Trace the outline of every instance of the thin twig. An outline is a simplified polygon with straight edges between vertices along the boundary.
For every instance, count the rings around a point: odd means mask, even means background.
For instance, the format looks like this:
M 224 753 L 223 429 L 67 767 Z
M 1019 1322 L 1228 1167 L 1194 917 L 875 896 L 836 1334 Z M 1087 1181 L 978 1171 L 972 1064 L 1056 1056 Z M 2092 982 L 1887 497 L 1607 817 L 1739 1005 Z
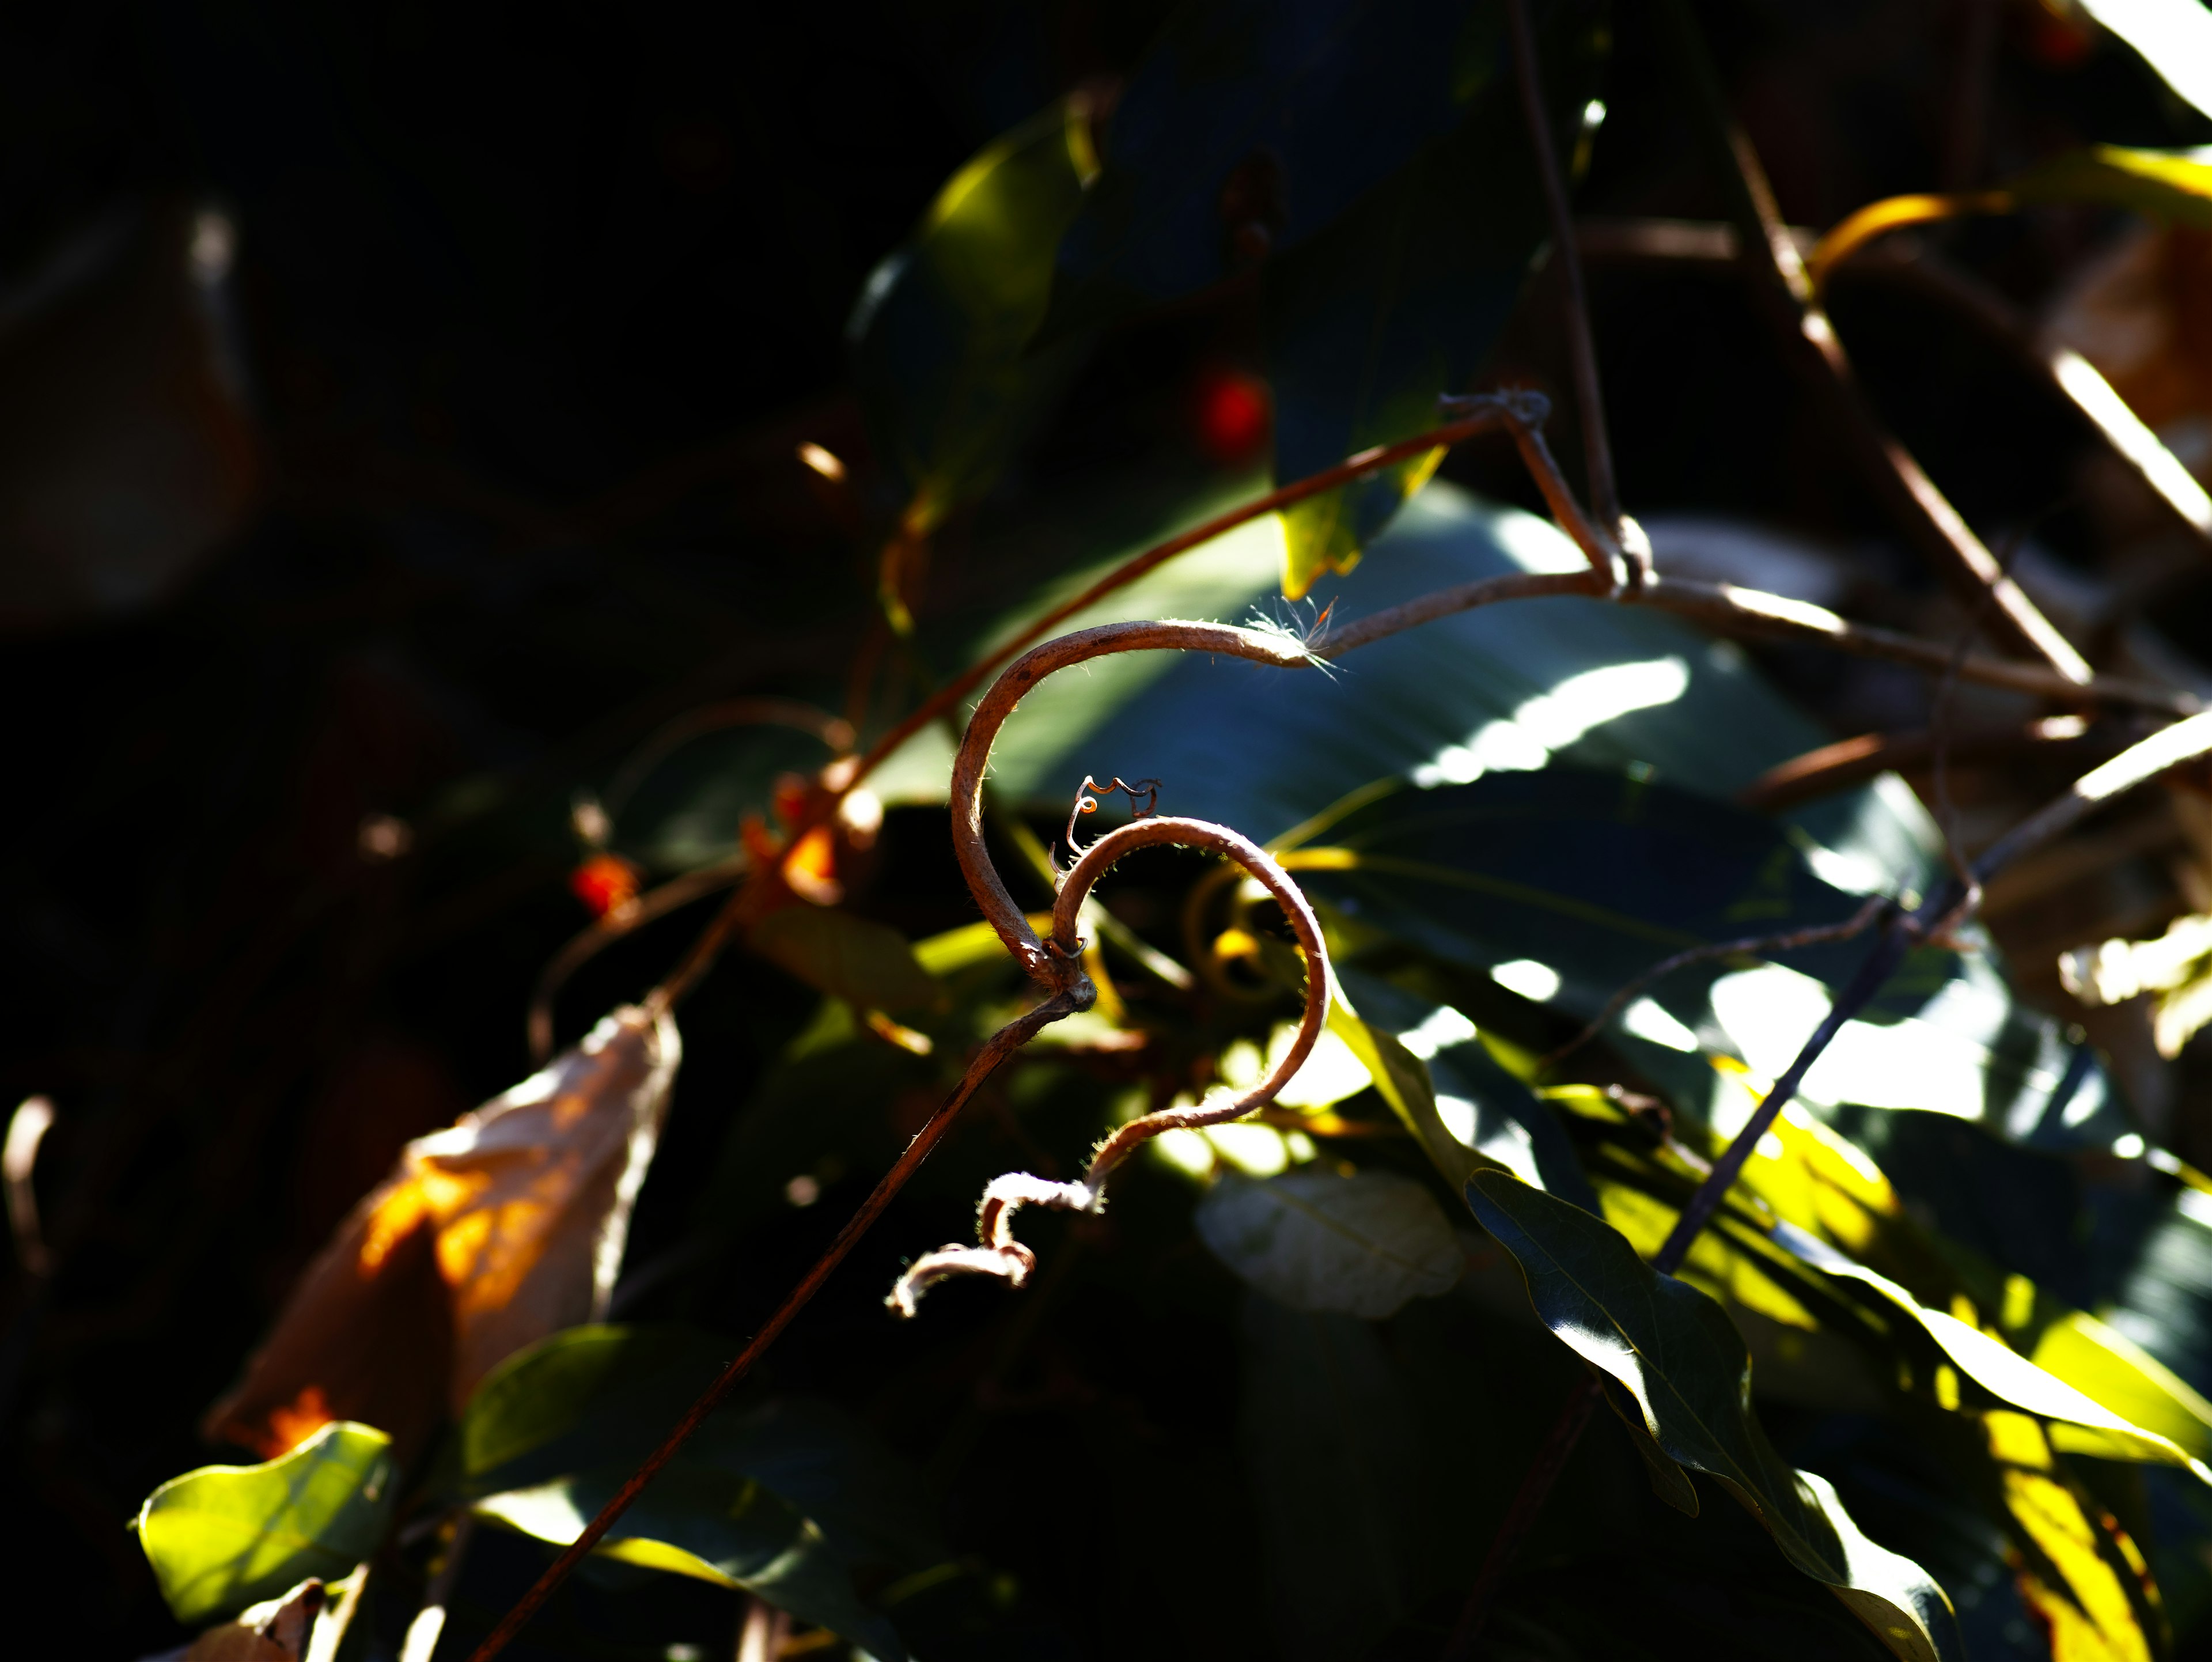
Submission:
M 1552 228 L 1552 258 L 1559 263 L 1565 297 L 1568 347 L 1575 382 L 1591 507 L 1600 524 L 1619 539 L 1622 518 L 1603 405 L 1594 336 L 1589 320 L 1585 286 L 1567 188 L 1556 150 L 1547 107 L 1528 0 L 1508 0 L 1507 10 L 1524 114 L 1545 196 Z M 1650 575 L 1649 553 L 1638 543 L 1630 552 L 1629 583 L 1638 587 Z
M 1966 315 L 2076 411 L 2115 458 L 2130 469 L 2199 543 L 2212 543 L 2212 496 L 2118 395 L 2097 369 L 2072 349 L 2044 339 L 2022 310 L 1986 280 L 1954 264 L 1924 245 L 1902 249 L 1875 247 L 1856 255 L 1853 268 L 1863 275 L 1908 283 Z M 1741 240 L 1731 225 L 1692 221 L 1631 219 L 1582 221 L 1577 242 L 1589 258 L 1741 265 Z M 1819 243 L 1815 233 L 1793 227 L 1788 235 L 1802 253 Z
M 1755 811 L 1772 813 L 1860 783 L 1885 773 L 1926 766 L 1933 752 L 1934 734 L 1925 731 L 1867 734 L 1823 746 L 1776 765 L 1736 794 L 1736 802 Z M 2123 742 L 2077 715 L 2048 717 L 2004 728 L 1962 734 L 1949 740 L 1951 758 L 1955 762 L 2003 761 L 2041 752 L 2061 754 L 2076 751 L 2117 750 Z
M 793 843 L 829 819 L 843 793 L 854 788 L 916 734 L 946 715 L 998 668 L 1069 618 L 1166 562 L 1248 522 L 1430 451 L 1503 429 L 1510 432 L 1532 469 L 1542 470 L 1551 460 L 1534 423 L 1541 421 L 1545 402 L 1534 394 L 1516 393 L 1462 402 L 1454 419 L 1425 433 L 1358 454 L 1341 463 L 1241 504 L 1133 556 L 1072 599 L 1054 607 L 1003 645 L 988 653 L 935 691 L 877 740 L 837 792 L 817 793 L 793 828 Z M 761 873 L 735 892 L 664 981 L 644 1001 L 648 1010 L 673 1008 L 710 968 L 731 938 L 774 904 L 775 883 Z M 1581 515 L 1562 480 L 1555 488 L 1539 470 L 1539 481 L 1553 508 Z
M 1973 892 L 2014 860 L 2060 834 L 2093 810 L 2173 769 L 2212 755 L 2212 712 L 2182 721 L 2145 740 L 2082 778 L 2068 792 L 1999 840 L 1974 863 L 1966 883 L 1950 878 L 1910 916 L 1894 916 L 1818 1027 L 1694 1190 L 1651 1263 L 1660 1272 L 1673 1275 L 1723 1203 L 1747 1161 L 1835 1036 L 1878 995 L 1913 946 L 1952 926 L 1972 902 Z M 1461 1623 L 1470 1635 L 1479 1630 L 1498 1584 L 1565 1460 L 1563 1453 L 1553 1459 L 1548 1445 L 1525 1479 L 1513 1511 L 1493 1543 L 1494 1573 L 1489 1560 Z M 1553 1431 L 1571 1448 L 1589 1415 L 1571 1398 Z
M 1792 349 L 1790 356 L 1828 404 L 1870 484 L 1918 545 L 1969 593 L 1988 588 L 1996 594 L 1996 619 L 2007 643 L 2042 659 L 2068 680 L 2087 680 L 2089 666 L 2018 587 L 2002 575 L 1994 557 L 1874 411 L 1825 312 L 1817 305 L 1790 228 L 1783 222 L 1757 155 L 1729 108 L 1688 0 L 1666 0 L 1662 9 L 1684 88 L 1710 159 L 1727 192 L 1745 255 L 1767 278 L 1758 289 Z
M 532 1062 L 542 1065 L 552 1054 L 555 1034 L 552 1007 L 562 986 L 584 964 L 641 927 L 743 879 L 750 865 L 750 855 L 741 849 L 725 861 L 678 876 L 599 919 L 569 940 L 544 967 L 533 990 L 526 1019 L 526 1034 Z
M 987 1185 L 979 1212 L 976 1246 L 953 1243 L 915 1262 L 899 1279 L 885 1303 L 901 1317 L 914 1317 L 919 1295 L 937 1281 L 963 1273 L 990 1275 L 1021 1288 L 1036 1265 L 1034 1253 L 1011 1233 L 1013 1215 L 1024 1203 L 1086 1213 L 1100 1209 L 1110 1175 L 1139 1147 L 1169 1130 L 1193 1129 L 1235 1121 L 1267 1106 L 1305 1063 L 1327 1021 L 1330 975 L 1322 928 L 1308 901 L 1277 862 L 1255 844 L 1227 827 L 1197 819 L 1149 814 L 1099 837 L 1067 873 L 1056 901 L 1048 952 L 1066 962 L 1083 951 L 1076 928 L 1092 887 L 1116 861 L 1142 847 L 1174 846 L 1221 853 L 1265 887 L 1290 922 L 1308 964 L 1304 1010 L 1294 1040 L 1263 1079 L 1243 1090 L 1186 1107 L 1171 1107 L 1139 1117 L 1121 1126 L 1099 1145 L 1079 1182 L 1057 1184 L 1026 1172 L 1006 1173 Z
M 1869 898 L 1850 918 L 1833 924 L 1812 926 L 1792 931 L 1696 947 L 1677 953 L 1653 965 L 1617 990 L 1600 1012 L 1577 1035 L 1540 1059 L 1537 1072 L 1544 1073 L 1598 1035 L 1620 1011 L 1652 983 L 1689 965 L 1717 958 L 1745 957 L 1770 959 L 1777 953 L 1854 938 L 1873 924 L 1892 904 L 1887 897 L 1879 895 Z
M 720 701 L 690 710 L 669 721 L 644 740 L 617 771 L 600 801 L 610 819 L 617 819 L 638 787 L 662 761 L 683 746 L 709 733 L 739 726 L 764 725 L 785 727 L 811 734 L 837 755 L 850 750 L 855 737 L 851 723 L 800 700 L 769 696 L 753 696 Z

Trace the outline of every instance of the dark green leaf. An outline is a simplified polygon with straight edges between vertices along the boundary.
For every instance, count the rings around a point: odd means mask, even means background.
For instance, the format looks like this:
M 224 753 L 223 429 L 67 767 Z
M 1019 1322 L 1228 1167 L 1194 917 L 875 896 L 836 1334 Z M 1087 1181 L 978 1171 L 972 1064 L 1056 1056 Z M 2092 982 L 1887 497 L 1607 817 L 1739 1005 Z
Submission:
M 519 1354 L 489 1378 L 472 1400 L 460 1426 L 459 1492 L 471 1496 L 527 1488 L 577 1471 L 636 1464 L 720 1373 L 737 1346 L 731 1339 L 685 1328 L 605 1326 L 572 1328 Z M 945 1550 L 928 1501 L 910 1469 L 872 1434 L 829 1403 L 778 1397 L 749 1407 L 723 1409 L 687 1443 L 681 1458 L 689 1464 L 757 1482 L 796 1506 L 845 1556 L 915 1568 L 939 1561 Z
M 1862 898 L 1826 883 L 1811 868 L 1821 851 L 1759 816 L 1664 787 L 1553 767 L 1538 772 L 1492 773 L 1471 784 L 1391 793 L 1353 809 L 1325 832 L 1336 866 L 1301 872 L 1301 880 L 1364 927 L 1407 941 L 1578 1016 L 1595 1015 L 1619 989 L 1684 948 L 1843 921 L 1858 910 Z M 2019 1007 L 1985 959 L 1922 950 L 1817 1063 L 1801 1091 L 1809 1103 L 1929 1109 L 1984 1123 L 2015 1139 L 2066 1146 L 2108 1144 L 2125 1129 L 2096 1071 L 2069 1081 L 2070 1051 L 2056 1024 Z M 1620 1015 L 1614 1042 L 1723 1130 L 1743 1122 L 1755 1100 L 1738 1068 L 1715 1071 L 1706 1056 L 1741 1056 L 1754 1078 L 1778 1075 L 1827 1011 L 1831 988 L 1848 977 L 1869 947 L 1866 938 L 1775 953 L 1775 963 L 1744 969 L 1716 959 L 1673 973 Z
M 1517 302 L 1527 271 L 1549 233 L 1547 210 L 1521 100 L 1502 37 L 1488 76 L 1497 94 L 1477 99 L 1456 130 L 1425 147 L 1405 168 L 1358 200 L 1316 238 L 1266 268 L 1266 329 L 1274 408 L 1274 474 L 1279 484 L 1310 475 L 1358 451 L 1409 436 L 1437 424 L 1438 395 L 1464 389 Z M 1302 596 L 1322 569 L 1346 570 L 1441 460 L 1440 450 L 1286 511 L 1285 593 Z M 1605 42 L 1589 4 L 1537 6 L 1539 45 L 1559 154 L 1571 156 L 1584 107 L 1596 90 Z M 1492 20 L 1500 9 L 1486 5 L 1478 15 Z
M 941 191 L 911 242 L 876 268 L 849 325 L 857 381 L 881 455 L 904 482 L 909 527 L 925 534 L 953 507 L 986 490 L 1040 398 L 1073 363 L 1065 352 L 1025 361 L 1024 352 L 1044 313 L 1053 279 L 1053 253 L 1094 174 L 1087 100 L 1071 96 L 1000 138 L 968 163 Z
M 1110 767 L 1125 777 L 1161 776 L 1163 810 L 1222 820 L 1262 841 L 1279 837 L 1381 778 L 1462 782 L 1481 772 L 1540 767 L 1553 756 L 1717 797 L 1729 797 L 1771 767 L 1831 740 L 1753 671 L 1741 653 L 1663 613 L 1574 598 L 1558 598 L 1463 612 L 1370 646 L 1320 674 L 1164 652 L 1117 654 L 1051 679 L 1027 697 L 994 749 L 993 783 L 1007 799 L 1066 810 L 1084 774 Z M 1408 505 L 1382 539 L 1389 554 L 1317 587 L 1312 599 L 1345 619 L 1459 583 L 1516 572 L 1583 570 L 1583 556 L 1548 522 L 1437 484 Z M 1159 568 L 1101 606 L 1067 620 L 1070 630 L 1122 618 L 1245 618 L 1276 588 L 1282 544 L 1269 525 L 1258 522 Z M 1792 840 L 1841 857 L 1856 887 L 1920 886 L 1941 850 L 1931 821 L 1901 784 L 1849 792 L 1775 821 Z M 944 801 L 950 746 L 934 731 L 917 738 L 873 779 L 888 801 Z M 1104 567 L 1072 575 L 971 638 L 944 643 L 955 654 L 1007 634 Z
M 256 1466 L 208 1466 L 173 1478 L 149 1495 L 136 1520 L 135 1529 L 170 1609 L 180 1622 L 198 1623 L 222 1617 L 284 1592 L 311 1575 L 331 1581 L 350 1572 L 381 1544 L 396 1501 L 397 1473 L 386 1434 L 367 1426 L 337 1422 L 284 1455 Z
M 1492 0 L 1214 0 L 1182 9 L 1130 80 L 1115 108 L 1098 185 L 1062 242 L 1048 334 L 1180 297 L 1211 285 L 1257 259 L 1297 247 L 1407 163 L 1425 143 L 1454 130 L 1470 105 L 1516 96 L 1503 59 L 1502 6 Z
M 910 943 L 893 928 L 838 909 L 794 904 L 772 913 L 754 925 L 747 938 L 755 949 L 810 985 L 862 1008 L 900 1012 L 939 1008 L 945 1001 L 945 989 L 918 963 Z
M 1742 1340 L 1719 1305 L 1686 1284 L 1653 1271 L 1609 1225 L 1501 1172 L 1484 1171 L 1469 1180 L 1465 1193 L 1480 1221 L 1518 1260 L 1538 1314 L 1564 1342 L 1635 1397 L 1650 1434 L 1668 1458 L 1714 1476 L 1761 1519 L 1793 1565 L 1829 1587 L 1899 1656 L 1921 1659 L 1959 1656 L 1954 1620 L 1944 1595 L 1917 1567 L 1864 1538 L 1823 1480 L 1790 1469 L 1773 1452 L 1750 1408 L 1748 1362 Z
M 805 1621 L 831 1629 L 890 1662 L 905 1658 L 906 1650 L 888 1620 L 859 1598 L 845 1562 L 803 1512 L 777 1496 L 763 1484 L 680 1457 L 656 1478 L 597 1550 L 612 1560 L 751 1591 Z M 630 1466 L 605 1467 L 479 1500 L 474 1510 L 538 1539 L 562 1546 L 573 1541 L 630 1474 Z

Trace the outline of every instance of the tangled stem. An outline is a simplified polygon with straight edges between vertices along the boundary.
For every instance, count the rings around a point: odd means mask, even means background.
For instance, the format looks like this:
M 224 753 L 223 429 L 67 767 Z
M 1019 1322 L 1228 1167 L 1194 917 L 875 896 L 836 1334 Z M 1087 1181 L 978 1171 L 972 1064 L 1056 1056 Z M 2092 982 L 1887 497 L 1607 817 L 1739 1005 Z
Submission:
M 1006 1173 L 988 1185 L 980 1208 L 977 1245 L 951 1244 L 914 1262 L 885 1300 L 900 1315 L 913 1316 L 920 1294 L 936 1281 L 963 1273 L 994 1275 L 1018 1288 L 1035 1267 L 1034 1254 L 1012 1235 L 1012 1215 L 1024 1203 L 1095 1213 L 1102 1205 L 1107 1179 L 1135 1148 L 1165 1131 L 1224 1123 L 1263 1108 L 1306 1061 L 1326 1020 L 1330 978 L 1322 932 L 1304 896 L 1273 858 L 1239 832 L 1209 821 L 1150 813 L 1102 836 L 1079 855 L 1060 884 L 1049 938 L 1040 941 L 991 862 L 982 832 L 982 789 L 990 752 L 1000 729 L 1024 695 L 1055 671 L 1105 654 L 1146 649 L 1208 650 L 1293 669 L 1317 661 L 1303 644 L 1275 635 L 1216 624 L 1135 621 L 1080 631 L 1038 646 L 1009 665 L 976 708 L 955 762 L 951 786 L 955 849 L 971 892 L 1018 963 L 1049 995 L 1090 984 L 1080 966 L 1085 945 L 1076 928 L 1083 905 L 1099 880 L 1121 857 L 1142 847 L 1170 845 L 1215 851 L 1239 865 L 1279 904 L 1307 958 L 1306 1007 L 1295 1041 L 1265 1078 L 1242 1093 L 1146 1115 L 1120 1128 L 1097 1148 L 1079 1183 L 1055 1183 L 1026 1172 Z

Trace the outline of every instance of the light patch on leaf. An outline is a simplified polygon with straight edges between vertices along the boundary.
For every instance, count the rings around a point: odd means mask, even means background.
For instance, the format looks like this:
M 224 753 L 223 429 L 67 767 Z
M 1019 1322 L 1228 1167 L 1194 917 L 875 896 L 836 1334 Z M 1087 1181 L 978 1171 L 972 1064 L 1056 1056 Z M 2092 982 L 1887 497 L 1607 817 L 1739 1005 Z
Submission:
M 162 1484 L 145 1501 L 133 1525 L 167 1604 L 179 1621 L 195 1623 L 232 1614 L 289 1589 L 311 1576 L 331 1581 L 349 1572 L 380 1546 L 397 1499 L 398 1473 L 390 1437 L 368 1426 L 343 1422 L 325 1427 L 300 1447 L 274 1460 L 250 1466 L 210 1466 L 187 1472 Z
M 633 1008 L 618 1011 L 545 1069 L 444 1129 L 408 1143 L 392 1176 L 359 1204 L 301 1279 L 268 1340 L 248 1363 L 244 1381 L 208 1415 L 206 1434 L 275 1455 L 326 1416 L 380 1425 L 407 1458 L 439 1419 L 463 1409 L 479 1381 L 503 1358 L 552 1332 L 601 1316 L 620 1266 L 631 1209 L 652 1157 L 682 1048 L 673 1022 Z
M 1194 1221 L 1209 1249 L 1239 1275 L 1280 1304 L 1298 1310 L 1336 1312 L 1374 1319 L 1389 1316 L 1414 1297 L 1439 1295 L 1455 1285 L 1463 1269 L 1463 1254 L 1439 1207 L 1420 1184 L 1391 1172 L 1364 1172 L 1347 1178 L 1316 1171 L 1257 1181 L 1226 1179 L 1202 1199 Z

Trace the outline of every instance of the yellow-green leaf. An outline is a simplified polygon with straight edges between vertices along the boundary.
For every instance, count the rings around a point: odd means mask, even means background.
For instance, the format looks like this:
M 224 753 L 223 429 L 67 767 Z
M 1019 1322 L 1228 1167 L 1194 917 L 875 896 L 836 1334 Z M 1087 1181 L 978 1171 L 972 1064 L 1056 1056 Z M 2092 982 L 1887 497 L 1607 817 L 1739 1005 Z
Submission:
M 342 1421 L 329 1425 L 286 1455 L 258 1465 L 204 1467 L 164 1482 L 146 1500 L 135 1522 L 136 1531 L 170 1609 L 180 1622 L 196 1623 L 225 1616 L 287 1590 L 309 1576 L 336 1580 L 372 1554 L 382 1541 L 396 1498 L 397 1472 L 386 1434 L 372 1428 Z

